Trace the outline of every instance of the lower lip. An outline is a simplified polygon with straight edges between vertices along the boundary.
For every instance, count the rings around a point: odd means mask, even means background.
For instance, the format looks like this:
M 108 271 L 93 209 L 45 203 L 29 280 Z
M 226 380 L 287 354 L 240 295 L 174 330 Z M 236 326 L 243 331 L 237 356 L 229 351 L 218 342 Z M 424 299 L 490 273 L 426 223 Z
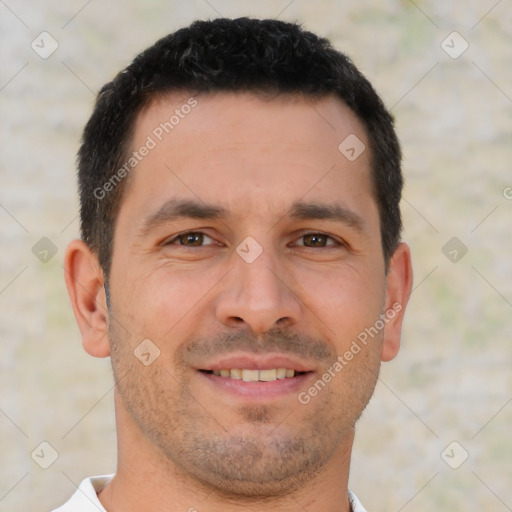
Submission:
M 273 381 L 265 382 L 261 381 L 253 382 L 246 382 L 242 380 L 218 376 L 209 373 L 199 372 L 200 375 L 207 380 L 218 389 L 236 396 L 242 397 L 246 399 L 266 399 L 274 397 L 280 397 L 292 393 L 297 393 L 306 387 L 306 383 L 312 378 L 314 372 L 309 372 L 298 375 L 292 378 L 280 379 Z

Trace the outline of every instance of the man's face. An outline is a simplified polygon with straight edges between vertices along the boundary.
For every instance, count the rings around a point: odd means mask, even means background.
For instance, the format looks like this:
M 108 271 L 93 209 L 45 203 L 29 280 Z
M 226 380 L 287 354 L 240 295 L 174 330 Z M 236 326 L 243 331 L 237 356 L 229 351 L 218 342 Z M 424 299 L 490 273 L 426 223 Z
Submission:
M 135 168 L 120 209 L 116 226 L 110 280 L 111 305 L 109 327 L 113 366 L 117 383 L 119 415 L 132 431 L 179 471 L 223 492 L 251 496 L 285 493 L 349 453 L 354 425 L 373 392 L 385 344 L 385 326 L 362 347 L 309 401 L 299 400 L 351 346 L 360 333 L 375 325 L 380 315 L 390 308 L 381 242 L 378 211 L 371 187 L 369 142 L 361 123 L 343 103 L 331 96 L 319 101 L 285 97 L 264 100 L 255 95 L 222 93 L 196 96 L 197 103 L 166 133 L 157 128 L 190 98 L 176 93 L 152 103 L 137 118 L 131 149 L 135 151 L 147 144 L 149 135 L 156 144 Z M 350 134 L 355 134 L 368 148 L 352 162 L 337 147 Z M 295 370 L 283 379 L 283 369 Z

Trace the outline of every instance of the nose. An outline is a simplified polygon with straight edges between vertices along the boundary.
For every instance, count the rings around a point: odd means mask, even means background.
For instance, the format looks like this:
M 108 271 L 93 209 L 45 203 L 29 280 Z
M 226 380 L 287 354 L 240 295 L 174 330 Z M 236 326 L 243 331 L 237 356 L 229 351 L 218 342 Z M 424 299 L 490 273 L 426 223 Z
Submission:
M 243 328 L 250 327 L 255 334 L 262 334 L 275 327 L 293 326 L 299 320 L 302 310 L 301 299 L 292 291 L 293 285 L 282 265 L 278 265 L 275 256 L 269 251 L 265 250 L 256 260 L 249 263 L 243 260 L 237 253 L 233 253 L 233 260 L 234 268 L 227 276 L 216 302 L 216 317 L 224 326 Z

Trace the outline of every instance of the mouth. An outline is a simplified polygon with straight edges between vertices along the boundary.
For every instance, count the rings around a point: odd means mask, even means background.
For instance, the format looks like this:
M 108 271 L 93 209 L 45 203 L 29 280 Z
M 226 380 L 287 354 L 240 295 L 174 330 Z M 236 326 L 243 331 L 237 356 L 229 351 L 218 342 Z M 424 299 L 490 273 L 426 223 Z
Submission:
M 287 395 L 291 393 L 296 393 L 308 383 L 315 373 L 312 367 L 308 364 L 285 355 L 275 354 L 260 355 L 250 354 L 225 357 L 197 369 L 199 374 L 203 376 L 204 381 L 214 386 L 217 391 L 225 392 L 247 400 L 264 400 Z
M 237 380 L 241 380 L 245 382 L 271 382 L 279 380 L 289 379 L 308 372 L 298 372 L 294 369 L 282 368 L 274 368 L 272 369 L 265 369 L 261 370 L 255 369 L 233 369 L 211 370 L 199 370 L 205 373 L 230 379 Z

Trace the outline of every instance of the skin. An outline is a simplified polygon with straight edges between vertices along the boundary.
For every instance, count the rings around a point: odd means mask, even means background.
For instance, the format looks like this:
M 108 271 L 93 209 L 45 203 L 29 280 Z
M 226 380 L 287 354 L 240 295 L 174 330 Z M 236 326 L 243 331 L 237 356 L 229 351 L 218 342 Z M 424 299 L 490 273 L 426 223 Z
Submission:
M 111 356 L 116 383 L 115 398 L 118 439 L 118 473 L 99 497 L 108 512 L 146 510 L 252 511 L 257 510 L 295 511 L 301 507 L 310 512 L 350 510 L 347 495 L 348 476 L 355 424 L 373 392 L 381 362 L 390 360 L 398 353 L 403 315 L 411 290 L 412 272 L 408 246 L 399 244 L 386 271 L 381 242 L 378 211 L 371 187 L 369 142 L 362 124 L 345 104 L 333 96 L 317 100 L 282 96 L 266 98 L 247 93 L 217 93 L 196 96 L 197 105 L 132 171 L 116 224 L 110 280 L 111 309 L 107 312 L 103 276 L 96 257 L 80 239 L 70 243 L 65 258 L 66 281 L 86 352 L 98 357 Z M 261 360 L 284 355 L 307 372 L 293 389 L 284 392 L 280 381 L 266 388 L 257 383 L 232 392 L 219 377 L 206 376 L 201 370 L 214 368 L 221 359 L 232 355 Z M 307 405 L 299 402 L 298 393 L 309 389 L 350 346 L 354 339 L 396 304 L 402 308 Z M 137 118 L 132 144 L 134 150 L 144 144 L 155 128 L 188 100 L 189 94 L 173 93 L 150 103 Z M 227 214 L 221 218 L 164 218 L 147 226 L 147 220 L 169 201 L 187 199 L 223 207 Z M 342 206 L 352 217 L 348 219 L 291 218 L 291 206 L 298 201 Z M 356 134 L 368 148 L 352 163 L 340 153 L 337 146 L 350 134 Z M 159 357 L 146 367 L 134 355 L 134 349 L 146 338 L 161 350 Z M 263 250 L 250 264 L 235 249 L 250 236 Z M 206 235 L 176 238 L 187 231 Z

